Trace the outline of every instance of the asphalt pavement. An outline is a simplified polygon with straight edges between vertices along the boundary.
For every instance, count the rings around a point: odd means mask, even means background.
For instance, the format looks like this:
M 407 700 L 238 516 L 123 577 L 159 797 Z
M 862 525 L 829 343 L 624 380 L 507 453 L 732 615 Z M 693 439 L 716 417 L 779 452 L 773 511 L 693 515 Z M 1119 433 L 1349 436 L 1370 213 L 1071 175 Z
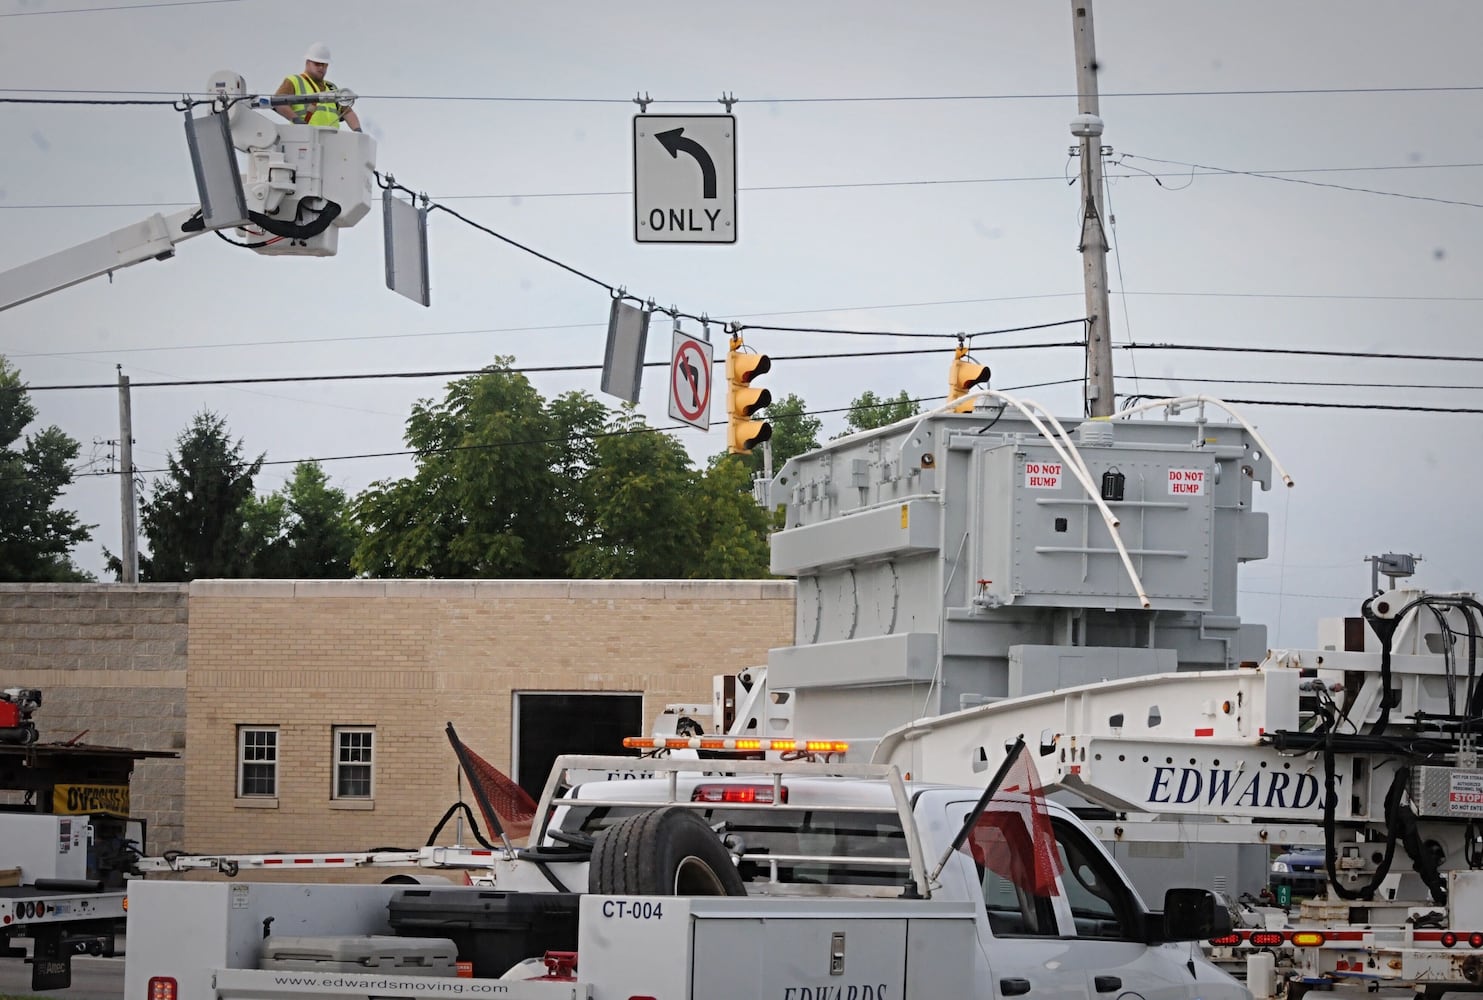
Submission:
M 122 952 L 124 941 L 122 935 L 118 938 L 119 956 L 108 958 L 76 955 L 71 961 L 72 985 L 69 989 L 38 992 L 31 989 L 31 967 L 23 958 L 0 958 L 0 998 L 41 996 L 47 1000 L 122 1000 L 124 989 L 124 958 Z M 15 943 L 29 949 L 30 942 L 25 939 L 16 939 Z

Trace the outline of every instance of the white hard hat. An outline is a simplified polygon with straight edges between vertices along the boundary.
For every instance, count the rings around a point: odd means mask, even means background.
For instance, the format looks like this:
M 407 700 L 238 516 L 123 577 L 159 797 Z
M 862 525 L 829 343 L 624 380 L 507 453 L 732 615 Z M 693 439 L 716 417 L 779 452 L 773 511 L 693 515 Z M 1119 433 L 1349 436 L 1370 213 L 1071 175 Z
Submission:
M 331 55 L 328 46 L 322 42 L 314 42 L 308 49 L 305 56 L 306 61 L 310 61 L 324 63 L 328 64 L 331 60 Z

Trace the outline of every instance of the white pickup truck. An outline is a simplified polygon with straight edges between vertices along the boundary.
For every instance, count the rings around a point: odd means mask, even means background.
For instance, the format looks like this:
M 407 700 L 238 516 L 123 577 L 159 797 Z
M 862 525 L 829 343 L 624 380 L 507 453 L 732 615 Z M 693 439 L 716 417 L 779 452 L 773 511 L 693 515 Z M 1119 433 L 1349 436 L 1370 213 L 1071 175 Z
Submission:
M 1025 997 L 1041 1000 L 1250 1000 L 1245 988 L 1207 961 L 1196 942 L 1229 929 L 1229 916 L 1213 894 L 1199 889 L 1170 890 L 1162 913 L 1150 912 L 1108 854 L 1068 810 L 1046 803 L 1033 821 L 1023 800 L 993 799 L 976 826 L 965 830 L 982 790 L 905 782 L 893 766 L 562 757 L 552 771 L 529 848 L 490 865 L 491 888 L 135 880 L 130 886 L 125 1000 L 290 1000 L 313 997 L 415 998 L 441 996 L 679 1000 L 752 997 L 785 1000 L 902 1000 L 909 997 Z M 452 940 L 473 969 L 469 977 L 350 958 L 354 937 L 394 934 Z M 309 940 L 342 960 L 331 963 L 263 961 L 276 942 Z M 557 902 L 572 918 L 530 935 L 515 910 L 547 912 Z M 481 969 L 476 936 L 491 946 Z

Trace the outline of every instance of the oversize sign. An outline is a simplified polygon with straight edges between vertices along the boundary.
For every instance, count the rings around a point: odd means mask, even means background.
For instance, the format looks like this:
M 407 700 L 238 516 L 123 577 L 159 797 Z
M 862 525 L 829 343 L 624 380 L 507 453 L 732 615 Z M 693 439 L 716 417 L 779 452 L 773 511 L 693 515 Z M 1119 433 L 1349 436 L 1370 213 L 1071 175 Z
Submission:
M 130 801 L 128 785 L 57 784 L 53 788 L 52 813 L 64 815 L 107 815 L 125 818 L 129 816 Z

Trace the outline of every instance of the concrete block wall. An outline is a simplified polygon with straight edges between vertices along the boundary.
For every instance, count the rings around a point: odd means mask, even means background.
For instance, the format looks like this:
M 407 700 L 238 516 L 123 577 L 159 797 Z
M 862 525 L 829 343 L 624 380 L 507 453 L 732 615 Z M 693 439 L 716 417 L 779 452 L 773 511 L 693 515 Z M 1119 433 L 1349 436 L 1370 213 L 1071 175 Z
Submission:
M 43 690 L 43 703 L 35 717 L 43 741 L 62 741 L 80 737 L 80 742 L 140 749 L 182 751 L 185 745 L 188 591 L 184 584 L 4 584 L 0 586 L 0 687 L 33 687 Z M 184 760 L 145 760 L 136 764 L 131 783 L 132 812 L 148 822 L 148 850 L 152 853 L 182 847 L 184 831 Z
M 510 771 L 513 703 L 516 692 L 631 692 L 643 694 L 645 726 L 667 702 L 710 702 L 711 675 L 765 662 L 768 648 L 792 643 L 795 593 L 791 581 L 196 581 L 191 585 L 185 727 L 191 752 L 185 776 L 187 849 L 198 852 L 328 851 L 423 845 L 435 821 L 457 797 L 456 764 L 443 731 L 451 720 L 466 743 L 498 768 Z M 338 725 L 375 727 L 375 793 L 371 802 L 332 799 L 332 728 Z M 279 795 L 268 801 L 236 797 L 237 730 L 240 725 L 271 725 L 279 728 Z

